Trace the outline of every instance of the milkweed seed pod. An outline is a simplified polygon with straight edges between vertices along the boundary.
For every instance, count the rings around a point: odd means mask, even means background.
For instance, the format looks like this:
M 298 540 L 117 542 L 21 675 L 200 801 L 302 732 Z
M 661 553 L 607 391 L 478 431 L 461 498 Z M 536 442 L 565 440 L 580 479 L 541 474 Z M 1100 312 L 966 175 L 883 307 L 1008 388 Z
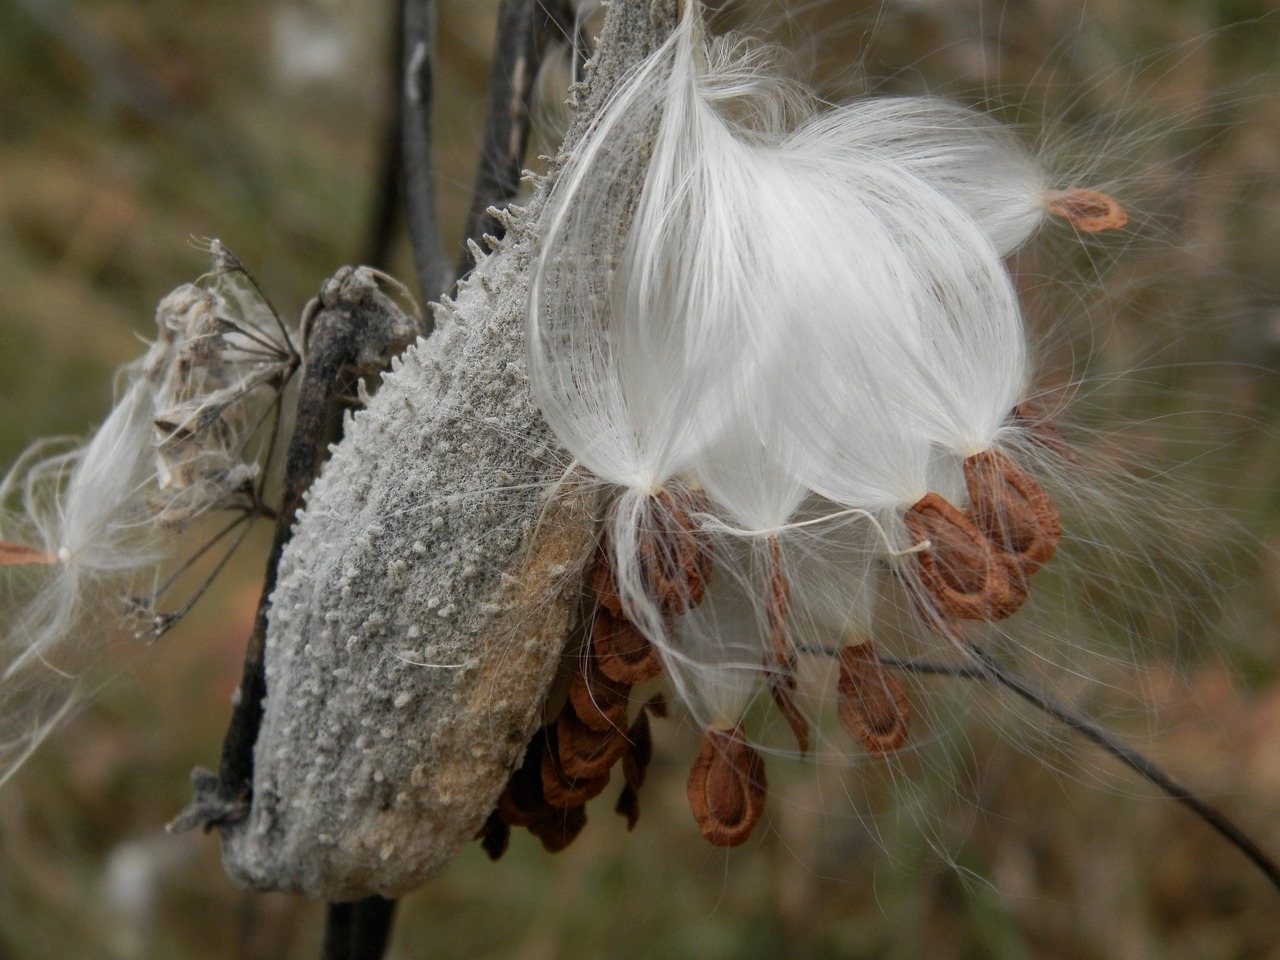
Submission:
M 527 388 L 523 326 L 533 223 L 546 196 L 544 184 L 524 211 L 509 211 L 507 238 L 438 313 L 439 326 L 430 340 L 410 348 L 364 411 L 349 421 L 347 436 L 313 487 L 281 566 L 267 641 L 265 714 L 257 743 L 251 803 L 246 818 L 221 826 L 225 864 L 230 876 L 253 888 L 293 890 L 334 901 L 404 893 L 434 874 L 483 827 L 541 718 L 543 700 L 578 612 L 583 573 L 594 549 L 595 488 L 577 489 Z M 628 5 L 611 16 L 583 97 L 580 118 L 592 117 L 617 79 L 671 29 L 671 5 Z M 579 118 L 569 136 L 570 145 L 587 121 Z

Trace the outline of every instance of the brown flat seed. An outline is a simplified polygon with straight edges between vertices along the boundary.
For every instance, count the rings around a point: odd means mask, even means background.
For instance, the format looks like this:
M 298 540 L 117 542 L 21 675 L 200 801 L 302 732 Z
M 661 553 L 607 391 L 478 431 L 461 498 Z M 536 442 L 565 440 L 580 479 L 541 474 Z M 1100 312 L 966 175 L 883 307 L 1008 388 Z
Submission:
M 841 724 L 849 734 L 860 741 L 869 753 L 882 754 L 900 749 L 907 741 L 910 719 L 909 704 L 905 692 L 897 680 L 877 659 L 871 641 L 855 646 L 845 647 L 839 652 L 838 715 Z
M 758 754 L 745 740 L 739 727 L 729 731 L 712 728 L 704 732 L 701 750 L 690 771 L 687 788 L 690 807 L 704 837 L 715 846 L 737 846 L 745 841 L 760 818 L 767 793 L 764 766 Z
M 657 677 L 662 671 L 661 660 L 657 651 L 633 624 L 602 607 L 597 609 L 592 625 L 591 645 L 599 670 L 608 678 L 620 684 L 637 685 Z
M 637 557 L 648 593 L 666 614 L 680 615 L 701 602 L 710 573 L 710 561 L 690 514 L 700 505 L 697 497 L 682 488 L 661 491 L 654 496 L 655 508 L 649 512 L 656 522 L 652 529 L 638 531 Z
M 571 705 L 567 705 L 556 720 L 554 739 L 560 766 L 567 776 L 579 780 L 589 780 L 607 776 L 610 770 L 626 751 L 628 743 L 624 725 L 605 731 L 591 730 L 573 711 Z
M 807 754 L 809 747 L 809 723 L 796 704 L 794 694 L 796 683 L 794 675 L 790 673 L 783 674 L 771 672 L 769 678 L 769 686 L 775 705 L 788 723 L 796 740 L 800 754 Z
M 1004 619 L 1018 610 L 1026 598 L 1026 584 L 1012 559 L 999 551 L 968 517 L 939 495 L 931 492 L 925 495 L 904 514 L 904 523 L 916 545 L 929 541 L 930 547 L 915 553 L 923 588 L 936 600 L 941 610 L 957 618 L 993 621 Z
M 630 685 L 610 679 L 601 671 L 593 651 L 587 650 L 584 654 L 570 682 L 568 697 L 577 716 L 591 729 L 601 731 L 617 728 L 626 724 Z
M 546 747 L 542 755 L 540 772 L 542 792 L 548 806 L 564 810 L 583 805 L 604 791 L 609 783 L 609 769 L 599 776 L 583 778 L 571 777 L 564 769 L 560 759 L 556 726 L 547 728 Z
M 789 673 L 794 667 L 795 657 L 789 642 L 787 625 L 790 602 L 790 588 L 782 570 L 780 545 L 775 537 L 769 537 L 769 580 L 766 593 L 765 614 L 770 636 L 770 642 L 777 664 Z
M 598 550 L 592 568 L 590 576 L 590 587 L 592 592 L 600 605 L 604 607 L 616 617 L 623 617 L 621 602 L 606 551 L 602 548 Z
M 528 827 L 530 833 L 538 838 L 547 852 L 556 853 L 565 849 L 579 834 L 586 824 L 585 806 L 578 806 L 564 810 L 554 810 Z
M 0 566 L 37 565 L 48 565 L 60 562 L 57 554 L 44 551 L 22 544 L 9 542 L 0 542 Z
M 988 450 L 965 459 L 963 467 L 974 524 L 995 546 L 1013 556 L 1022 577 L 1030 576 L 1053 556 L 1061 536 L 1061 522 L 1048 496 L 1033 477 L 999 450 Z
M 1089 233 L 1113 230 L 1124 227 L 1128 222 L 1128 215 L 1121 205 L 1113 197 L 1097 191 L 1085 189 L 1073 189 L 1060 192 L 1051 199 L 1046 208 L 1049 213 L 1064 219 L 1079 231 Z

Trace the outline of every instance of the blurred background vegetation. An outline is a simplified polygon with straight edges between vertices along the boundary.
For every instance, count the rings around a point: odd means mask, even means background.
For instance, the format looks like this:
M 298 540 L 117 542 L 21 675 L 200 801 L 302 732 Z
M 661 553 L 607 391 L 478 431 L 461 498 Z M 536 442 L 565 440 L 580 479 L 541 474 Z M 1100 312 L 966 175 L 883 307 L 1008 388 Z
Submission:
M 1066 285 L 1025 284 L 1029 310 L 1042 319 L 1049 366 L 1086 365 L 1099 387 L 1081 407 L 1084 421 L 1132 423 L 1107 442 L 1195 465 L 1178 477 L 1186 499 L 1231 516 L 1236 528 L 1188 520 L 1183 546 L 1226 572 L 1210 580 L 1218 606 L 1110 675 L 1103 655 L 1089 667 L 1103 688 L 1140 681 L 1149 715 L 1117 707 L 1114 725 L 1247 827 L 1271 853 L 1280 853 L 1280 572 L 1272 555 L 1280 450 L 1274 433 L 1280 334 L 1280 12 L 1272 0 L 890 0 L 881 3 L 743 0 L 722 15 L 782 42 L 828 97 L 935 89 L 987 104 L 1054 152 L 1084 160 L 1131 205 L 1138 226 L 1123 237 L 1084 245 L 1041 242 L 1023 260 L 1025 276 L 1066 275 Z M 772 762 L 769 821 L 747 847 L 727 854 L 704 846 L 685 807 L 683 782 L 694 739 L 676 720 L 659 725 L 659 752 L 633 835 L 597 800 L 587 830 L 569 850 L 552 858 L 522 831 L 496 866 L 475 847 L 402 906 L 392 957 L 1280 958 L 1280 899 L 1243 859 L 1185 813 L 1047 725 L 982 722 L 1011 711 L 998 697 L 967 690 L 955 706 L 976 721 L 950 731 L 946 680 L 916 684 L 912 700 L 936 698 L 920 735 L 949 756 L 945 784 L 894 792 L 915 761 L 887 770 Z M 110 405 L 113 369 L 139 353 L 159 297 L 206 268 L 190 237 L 218 236 L 244 260 L 284 314 L 295 315 L 325 277 L 366 250 L 390 86 L 390 4 L 332 0 L 158 4 L 0 0 L 0 462 L 43 435 L 88 433 Z M 188 620 L 152 647 L 125 641 L 93 676 L 101 692 L 51 739 L 0 796 L 0 958 L 308 958 L 318 956 L 322 906 L 287 896 L 239 893 L 222 876 L 214 837 L 165 835 L 161 828 L 188 800 L 187 771 L 216 759 L 258 589 L 261 550 L 248 549 Z M 460 232 L 480 126 L 496 0 L 441 0 L 438 157 L 449 242 Z M 394 270 L 411 275 L 402 242 Z

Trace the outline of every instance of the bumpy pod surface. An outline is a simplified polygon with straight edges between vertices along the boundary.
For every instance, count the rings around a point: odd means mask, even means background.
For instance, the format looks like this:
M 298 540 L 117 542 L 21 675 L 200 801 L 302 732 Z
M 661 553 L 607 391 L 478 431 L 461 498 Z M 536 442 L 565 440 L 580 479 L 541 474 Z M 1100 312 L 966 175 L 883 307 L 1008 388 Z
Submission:
M 578 610 L 583 571 L 594 546 L 594 494 L 552 489 L 565 471 L 553 438 L 530 397 L 525 371 L 524 315 L 533 230 L 548 185 L 543 183 L 526 209 L 507 214 L 507 239 L 439 311 L 437 333 L 408 351 L 368 406 L 349 423 L 346 437 L 314 486 L 281 566 L 267 642 L 267 698 L 256 749 L 252 804 L 245 819 L 221 826 L 225 865 L 232 878 L 252 888 L 290 890 L 333 901 L 402 894 L 427 880 L 479 831 L 540 720 L 542 705 Z M 674 23 L 674 3 L 620 4 L 610 13 L 566 151 L 623 73 L 658 43 Z

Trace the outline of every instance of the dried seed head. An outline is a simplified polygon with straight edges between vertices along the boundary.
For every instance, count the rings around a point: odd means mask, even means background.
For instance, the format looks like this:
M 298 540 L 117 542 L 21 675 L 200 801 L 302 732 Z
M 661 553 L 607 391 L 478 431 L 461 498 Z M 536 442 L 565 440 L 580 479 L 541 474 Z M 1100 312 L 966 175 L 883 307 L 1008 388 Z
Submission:
M 904 514 L 904 522 L 914 543 L 928 546 L 914 553 L 921 587 L 936 603 L 941 612 L 962 619 L 997 621 L 1008 617 L 1020 608 L 1027 595 L 1026 584 L 1011 558 L 996 548 L 968 517 L 939 495 L 928 492 Z
M 873 754 L 882 754 L 899 749 L 907 740 L 910 718 L 909 704 L 904 690 L 897 680 L 877 659 L 872 640 L 855 646 L 846 646 L 839 652 L 838 717 L 845 730 L 863 744 L 867 751 Z
M 558 724 L 546 727 L 546 743 L 543 750 L 540 770 L 542 791 L 546 801 L 550 806 L 563 810 L 581 806 L 604 791 L 608 784 L 610 775 L 610 766 L 591 776 L 577 776 L 566 771 L 561 758 Z
M 1057 193 L 1051 196 L 1046 208 L 1051 215 L 1060 217 L 1082 232 L 1091 233 L 1120 229 L 1128 224 L 1128 215 L 1118 201 L 1106 194 L 1088 189 L 1074 189 Z
M 767 791 L 763 762 L 752 746 L 745 739 L 740 726 L 732 730 L 709 728 L 703 735 L 701 750 L 690 771 L 687 788 L 690 807 L 704 837 L 715 846 L 736 846 L 745 842 L 762 814 Z
M 1030 576 L 1053 556 L 1061 535 L 1060 519 L 1048 496 L 1032 476 L 1003 453 L 993 449 L 971 456 L 964 461 L 963 469 L 970 502 L 970 511 L 975 525 L 991 542 L 1014 558 L 1023 577 Z

